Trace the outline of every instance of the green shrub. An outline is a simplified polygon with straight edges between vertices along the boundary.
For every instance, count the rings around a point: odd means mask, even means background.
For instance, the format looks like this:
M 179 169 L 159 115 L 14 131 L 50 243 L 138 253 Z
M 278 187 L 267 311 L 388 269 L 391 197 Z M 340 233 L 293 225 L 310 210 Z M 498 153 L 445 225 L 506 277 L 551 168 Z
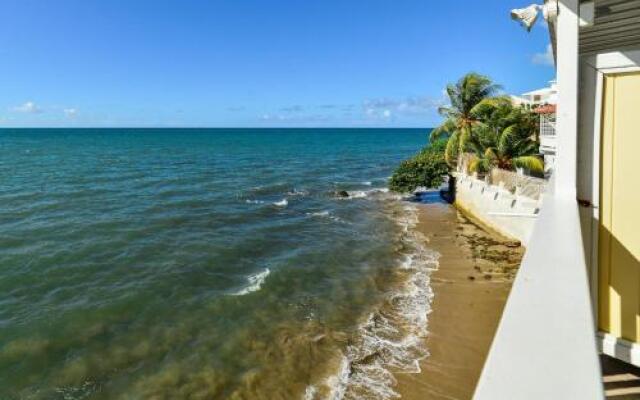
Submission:
M 421 153 L 435 153 L 440 154 L 444 156 L 446 149 L 448 141 L 448 138 L 444 138 L 435 140 L 421 150 Z
M 444 176 L 448 173 L 449 169 L 444 157 L 443 146 L 434 143 L 432 146 L 424 149 L 418 154 L 411 158 L 402 162 L 394 172 L 390 180 L 389 186 L 390 190 L 401 193 L 412 192 L 418 187 L 437 188 L 442 184 Z

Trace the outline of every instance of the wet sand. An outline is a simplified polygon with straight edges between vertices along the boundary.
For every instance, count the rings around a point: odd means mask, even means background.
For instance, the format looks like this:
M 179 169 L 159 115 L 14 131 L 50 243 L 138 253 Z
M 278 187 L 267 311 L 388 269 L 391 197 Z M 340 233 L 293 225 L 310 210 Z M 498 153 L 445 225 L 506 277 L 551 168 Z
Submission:
M 428 334 L 426 344 L 430 354 L 421 364 L 421 374 L 398 374 L 398 391 L 406 400 L 457 399 L 471 399 L 524 250 L 516 243 L 487 230 L 472 222 L 453 207 L 446 204 L 421 204 L 419 228 L 428 240 L 428 246 L 441 254 L 438 270 L 431 274 L 431 283 L 434 293 L 431 313 L 428 319 Z

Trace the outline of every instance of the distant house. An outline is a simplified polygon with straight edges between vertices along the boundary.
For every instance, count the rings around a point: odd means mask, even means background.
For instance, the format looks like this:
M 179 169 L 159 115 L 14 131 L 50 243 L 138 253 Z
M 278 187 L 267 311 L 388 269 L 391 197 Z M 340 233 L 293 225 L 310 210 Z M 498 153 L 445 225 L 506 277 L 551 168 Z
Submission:
M 540 153 L 544 156 L 546 174 L 550 174 L 554 168 L 556 155 L 556 107 L 558 99 L 558 94 L 557 83 L 555 80 L 550 82 L 548 87 L 528 92 L 518 96 L 511 96 L 513 104 L 531 110 L 540 116 L 540 126 L 539 130 L 540 136 Z
M 549 87 L 543 88 L 525 93 L 519 96 L 510 96 L 514 105 L 519 105 L 528 109 L 535 109 L 541 106 L 552 104 L 557 104 L 558 92 L 557 87 L 557 83 L 555 80 L 550 82 Z
M 540 151 L 543 156 L 545 164 L 545 171 L 547 174 L 552 172 L 555 163 L 557 147 L 556 128 L 556 104 L 548 104 L 537 107 L 532 111 L 540 116 L 539 117 Z

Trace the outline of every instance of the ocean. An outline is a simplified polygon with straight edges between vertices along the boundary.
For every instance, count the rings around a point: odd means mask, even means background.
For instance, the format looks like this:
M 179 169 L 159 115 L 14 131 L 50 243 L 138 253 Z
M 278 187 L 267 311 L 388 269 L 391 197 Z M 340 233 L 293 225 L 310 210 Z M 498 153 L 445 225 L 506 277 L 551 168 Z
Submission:
M 262 130 L 240 129 L 3 129 L 0 133 L 0 399 L 395 399 L 395 374 L 419 371 L 419 361 L 428 355 L 424 345 L 430 301 L 429 272 L 437 267 L 437 256 L 414 228 L 417 222 L 416 204 L 386 190 L 388 178 L 399 162 L 426 145 L 429 130 L 395 129 L 312 129 Z

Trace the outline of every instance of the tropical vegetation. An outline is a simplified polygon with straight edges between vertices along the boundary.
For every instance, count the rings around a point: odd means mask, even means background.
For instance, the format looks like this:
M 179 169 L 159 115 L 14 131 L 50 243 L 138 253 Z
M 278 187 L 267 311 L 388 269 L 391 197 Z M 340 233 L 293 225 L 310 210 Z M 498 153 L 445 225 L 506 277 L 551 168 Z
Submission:
M 495 167 L 507 170 L 513 170 L 520 168 L 532 175 L 541 175 L 544 171 L 544 164 L 539 154 L 538 121 L 536 115 L 520 107 L 514 107 L 509 98 L 503 97 L 483 100 L 479 105 L 475 107 L 474 114 L 478 121 L 474 127 L 473 133 L 469 139 L 465 150 L 473 154 L 468 166 L 469 172 L 487 173 Z
M 479 122 L 476 112 L 479 104 L 495 95 L 500 88 L 487 77 L 474 73 L 469 73 L 454 84 L 449 84 L 446 89 L 449 105 L 439 107 L 438 112 L 446 120 L 431 132 L 431 142 L 443 137 L 448 138 L 445 154 L 445 158 L 450 166 L 455 166 L 459 154 L 464 152 L 470 139 L 472 138 L 474 129 Z
M 402 162 L 395 171 L 389 182 L 389 186 L 390 190 L 401 193 L 412 192 L 421 187 L 429 188 L 438 187 L 442 184 L 443 178 L 449 171 L 449 167 L 446 162 L 444 156 L 444 150 L 447 144 L 447 140 L 439 140 L 426 147 L 416 155 Z
M 532 175 L 543 175 L 544 164 L 539 152 L 538 120 L 536 115 L 530 111 L 518 106 L 514 106 L 508 97 L 498 95 L 500 88 L 488 77 L 474 73 L 469 73 L 453 84 L 448 85 L 446 89 L 449 105 L 440 107 L 438 111 L 444 118 L 444 123 L 430 132 L 430 145 L 411 158 L 402 162 L 393 175 L 390 182 L 390 189 L 399 192 L 410 192 L 419 187 L 431 188 L 440 186 L 445 175 L 452 169 L 456 167 L 461 154 L 468 154 L 466 167 L 469 172 L 487 173 L 493 168 L 511 170 L 522 169 Z

